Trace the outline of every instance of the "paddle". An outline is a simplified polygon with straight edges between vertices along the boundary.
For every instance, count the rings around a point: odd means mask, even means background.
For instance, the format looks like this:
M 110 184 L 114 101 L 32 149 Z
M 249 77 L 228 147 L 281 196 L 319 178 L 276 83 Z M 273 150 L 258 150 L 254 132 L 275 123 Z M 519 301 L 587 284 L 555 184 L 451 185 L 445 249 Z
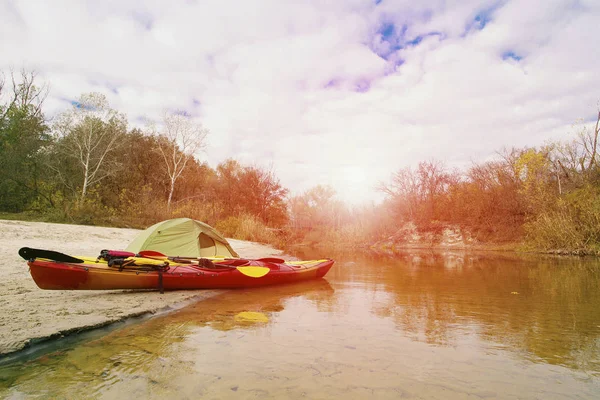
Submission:
M 159 252 L 151 250 L 142 250 L 136 255 L 143 257 L 158 257 L 163 258 L 167 257 L 167 256 Z
M 199 260 L 195 257 L 173 257 L 167 256 L 157 251 L 151 250 L 143 250 L 138 253 L 139 256 L 144 257 L 156 257 L 173 259 L 182 260 Z M 255 259 L 255 261 L 267 262 L 276 263 L 285 263 L 284 259 L 273 257 L 266 257 L 262 258 Z M 223 260 L 235 260 L 237 259 L 229 259 Z
M 84 263 L 84 260 L 67 255 L 59 252 L 47 250 L 24 247 L 17 252 L 21 257 L 28 261 L 38 258 L 48 259 L 54 261 L 72 263 Z
M 164 258 L 175 261 L 178 260 L 197 260 L 202 267 L 202 263 L 208 261 L 216 266 L 236 269 L 244 275 L 255 278 L 259 278 L 269 273 L 271 268 L 259 266 L 243 266 L 249 263 L 250 260 L 242 259 L 231 259 L 223 260 L 223 262 L 213 261 L 207 259 L 191 257 L 173 257 L 167 256 L 159 252 L 151 250 L 143 250 L 138 253 L 139 256 L 151 258 Z M 234 265 L 239 262 L 243 262 L 243 265 Z

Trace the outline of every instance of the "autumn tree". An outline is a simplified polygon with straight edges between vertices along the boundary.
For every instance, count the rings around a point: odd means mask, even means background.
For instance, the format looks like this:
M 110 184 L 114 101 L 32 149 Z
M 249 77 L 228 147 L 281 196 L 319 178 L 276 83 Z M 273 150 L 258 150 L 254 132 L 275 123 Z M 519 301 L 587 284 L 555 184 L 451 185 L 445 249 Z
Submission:
M 600 171 L 598 159 L 598 140 L 600 117 L 600 110 L 592 129 L 585 127 L 579 132 L 574 140 L 564 143 L 553 143 L 545 147 L 548 155 L 546 163 L 550 164 L 552 171 L 551 176 L 556 182 L 552 190 L 537 191 L 539 202 L 547 206 L 537 208 L 525 226 L 527 242 L 536 248 L 551 250 L 592 251 L 596 252 L 600 250 L 600 179 Z M 533 185 L 525 183 L 524 188 L 531 192 L 531 186 L 535 189 L 544 187 L 539 175 Z M 538 166 L 543 163 L 539 160 L 532 160 Z M 545 180 L 549 180 L 548 175 Z
M 422 213 L 424 222 L 430 222 L 439 219 L 439 211 L 444 202 L 444 198 L 447 192 L 450 181 L 450 177 L 446 170 L 445 166 L 439 161 L 425 161 L 419 163 L 417 170 L 421 200 L 424 206 Z
M 420 183 L 417 174 L 409 167 L 405 167 L 393 173 L 391 183 L 379 183 L 378 190 L 389 196 L 393 201 L 396 212 L 396 217 L 401 219 L 410 220 L 414 219 L 417 213 L 420 202 Z
M 225 216 L 231 216 L 238 215 L 241 209 L 238 200 L 245 191 L 240 186 L 240 177 L 243 172 L 243 167 L 237 160 L 231 159 L 227 159 L 219 164 L 216 169 L 218 178 L 216 191 L 218 197 L 222 203 Z
M 453 221 L 458 223 L 467 228 L 481 240 L 491 240 L 496 241 L 513 240 L 521 236 L 521 227 L 526 216 L 525 206 L 522 200 L 520 181 L 516 175 L 513 165 L 516 161 L 511 155 L 496 160 L 475 164 L 467 171 L 465 180 L 455 188 L 451 189 L 451 208 L 456 217 Z
M 289 191 L 281 185 L 278 179 L 272 171 L 258 166 L 245 166 L 233 159 L 228 159 L 217 166 L 216 196 L 222 204 L 224 216 L 237 216 L 244 213 L 257 217 L 264 223 L 273 227 L 279 227 L 287 223 L 286 197 Z
M 522 151 L 516 162 L 517 173 L 520 183 L 520 192 L 526 205 L 530 215 L 534 215 L 547 210 L 551 207 L 559 192 L 554 186 L 554 175 L 551 169 L 551 163 L 549 158 L 547 152 L 541 151 L 534 149 L 528 149 Z
M 167 193 L 167 185 L 164 179 L 161 161 L 156 153 L 158 146 L 156 137 L 145 135 L 139 128 L 134 128 L 125 134 L 120 140 L 120 144 L 110 158 L 109 162 L 122 159 L 127 168 L 120 168 L 111 175 L 104 179 L 101 186 L 96 189 L 96 193 L 100 196 L 104 205 L 118 210 L 128 206 L 142 209 L 148 206 L 148 198 L 156 199 L 157 204 L 165 205 L 163 193 Z
M 272 226 L 283 226 L 287 221 L 287 211 L 284 199 L 289 191 L 281 185 L 278 179 L 271 170 L 267 170 L 256 166 L 247 166 L 243 170 L 239 177 L 239 186 L 245 188 L 252 196 L 240 196 L 241 206 L 245 211 L 257 216 L 265 223 Z
M 426 224 L 434 220 L 439 219 L 441 206 L 448 189 L 451 179 L 443 164 L 438 161 L 424 161 L 419 163 L 415 170 L 409 167 L 403 168 L 393 174 L 391 184 L 380 183 L 377 189 L 388 195 L 395 205 L 396 218 L 403 221 L 413 221 L 419 224 Z

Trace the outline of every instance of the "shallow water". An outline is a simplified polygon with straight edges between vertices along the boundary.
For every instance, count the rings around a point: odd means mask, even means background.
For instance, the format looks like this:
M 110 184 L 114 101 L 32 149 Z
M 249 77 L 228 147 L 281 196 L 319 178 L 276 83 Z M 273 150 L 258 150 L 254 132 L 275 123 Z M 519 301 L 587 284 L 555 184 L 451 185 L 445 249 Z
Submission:
M 208 398 L 260 398 L 361 399 L 365 398 L 490 399 L 600 399 L 600 261 L 593 259 L 509 256 L 454 253 L 411 252 L 393 259 L 336 254 L 337 263 L 325 279 L 299 284 L 228 292 L 177 311 L 116 329 L 101 337 L 61 347 L 38 358 L 17 360 L 0 367 L 0 398 Z M 302 258 L 321 257 L 325 254 L 307 253 Z

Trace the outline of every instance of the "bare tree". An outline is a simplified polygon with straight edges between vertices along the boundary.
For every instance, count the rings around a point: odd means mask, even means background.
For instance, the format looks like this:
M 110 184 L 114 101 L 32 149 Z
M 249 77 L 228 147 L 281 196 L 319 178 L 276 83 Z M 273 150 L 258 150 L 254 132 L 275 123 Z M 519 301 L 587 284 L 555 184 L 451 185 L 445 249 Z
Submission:
M 596 162 L 598 142 L 598 136 L 600 132 L 600 109 L 599 109 L 595 127 L 593 132 L 588 132 L 584 127 L 584 131 L 580 135 L 580 139 L 587 155 L 589 156 L 589 161 L 586 170 L 589 171 L 596 166 Z
M 59 116 L 54 126 L 55 132 L 60 139 L 59 145 L 60 151 L 64 156 L 75 159 L 81 175 L 80 201 L 84 200 L 90 187 L 111 175 L 117 170 L 120 164 L 116 162 L 108 160 L 109 155 L 120 145 L 120 141 L 126 133 L 127 123 L 125 115 L 110 108 L 106 97 L 99 93 L 83 94 L 78 101 L 74 102 L 72 108 Z
M 16 79 L 14 71 L 10 70 L 10 81 L 12 85 L 12 92 L 9 96 L 9 98 L 4 106 L 0 106 L 0 121 L 3 121 L 10 109 L 14 106 L 22 108 L 27 108 L 31 116 L 38 117 L 42 115 L 42 106 L 49 92 L 49 87 L 47 83 L 43 83 L 42 86 L 35 86 L 37 75 L 36 71 L 27 71 L 23 69 L 20 72 L 20 79 Z M 5 94 L 6 80 L 4 74 L 0 74 L 0 101 Z
M 393 200 L 401 214 L 407 219 L 411 220 L 415 217 L 419 203 L 422 201 L 421 194 L 422 185 L 419 179 L 419 174 L 409 167 L 405 167 L 392 174 L 392 181 L 390 184 L 380 183 L 376 189 L 382 192 L 389 196 Z
M 600 133 L 600 108 L 596 120 L 595 126 L 592 131 L 585 126 L 577 133 L 577 137 L 569 141 L 552 143 L 548 145 L 546 150 L 554 169 L 559 188 L 559 194 L 563 194 L 563 187 L 566 183 L 568 188 L 579 187 L 589 178 L 589 174 L 593 172 L 598 166 L 598 137 Z
M 158 136 L 159 151 L 162 156 L 167 174 L 169 178 L 169 193 L 167 203 L 167 208 L 170 208 L 175 187 L 177 180 L 185 169 L 187 164 L 194 156 L 197 152 L 205 147 L 205 140 L 209 131 L 203 127 L 201 123 L 193 121 L 189 116 L 183 113 L 164 113 L 162 130 L 158 131 L 153 125 L 150 128 L 151 133 Z

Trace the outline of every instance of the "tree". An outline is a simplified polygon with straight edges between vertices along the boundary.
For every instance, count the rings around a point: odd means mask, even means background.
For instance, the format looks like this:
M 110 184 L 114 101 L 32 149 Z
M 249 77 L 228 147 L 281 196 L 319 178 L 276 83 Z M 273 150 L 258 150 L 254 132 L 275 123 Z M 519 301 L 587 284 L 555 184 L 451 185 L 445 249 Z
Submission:
M 281 226 L 287 222 L 287 207 L 285 201 L 288 192 L 287 188 L 282 187 L 279 181 L 272 171 L 255 166 L 243 166 L 237 161 L 233 159 L 228 159 L 217 166 L 217 180 L 215 190 L 216 196 L 222 205 L 225 216 L 238 216 L 243 213 L 249 214 L 260 219 L 264 223 L 272 227 Z
M 218 197 L 222 203 L 225 216 L 231 216 L 238 215 L 240 211 L 240 207 L 237 200 L 243 188 L 239 187 L 240 176 L 243 172 L 243 168 L 238 161 L 230 158 L 220 163 L 217 167 L 217 176 L 218 178 L 216 192 Z
M 139 128 L 134 128 L 120 139 L 120 145 L 112 154 L 108 162 L 121 159 L 126 161 L 127 168 L 121 168 L 110 176 L 103 180 L 102 185 L 96 192 L 102 200 L 103 205 L 117 209 L 122 206 L 136 204 L 141 209 L 148 205 L 147 200 L 141 193 L 147 194 L 157 198 L 157 204 L 161 203 L 164 196 L 158 194 L 167 193 L 167 186 L 163 176 L 162 167 L 156 153 L 157 146 L 157 137 L 145 135 Z
M 243 196 L 240 198 L 242 207 L 247 212 L 258 217 L 269 226 L 283 226 L 287 221 L 287 210 L 284 200 L 289 191 L 282 186 L 272 171 L 268 171 L 258 167 L 245 167 L 239 178 L 239 186 L 254 195 L 250 196 Z
M 158 145 L 158 149 L 162 157 L 169 180 L 169 191 L 167 203 L 167 208 L 170 209 L 172 199 L 176 183 L 189 162 L 197 152 L 205 147 L 205 141 L 208 131 L 199 123 L 195 122 L 187 115 L 183 113 L 174 113 L 170 114 L 166 113 L 163 119 L 163 128 L 158 132 L 154 126 L 150 127 L 152 134 L 159 136 Z
M 437 161 L 427 161 L 419 163 L 417 173 L 420 186 L 420 194 L 421 200 L 426 206 L 421 212 L 423 222 L 430 222 L 439 218 L 438 209 L 441 209 L 442 200 L 448 190 L 448 185 L 450 181 L 450 177 L 442 163 Z
M 72 108 L 59 116 L 54 126 L 55 133 L 59 140 L 58 153 L 67 159 L 71 159 L 75 161 L 74 169 L 79 179 L 75 180 L 80 187 L 72 189 L 79 191 L 79 201 L 83 202 L 88 192 L 89 188 L 116 172 L 121 165 L 117 159 L 110 159 L 111 155 L 121 144 L 121 140 L 127 132 L 127 121 L 125 115 L 110 108 L 106 97 L 99 93 L 84 94 L 76 101 L 72 102 Z M 69 177 L 64 174 L 64 168 L 55 168 L 67 186 L 71 186 Z
M 420 184 L 418 176 L 410 167 L 406 167 L 399 170 L 392 175 L 392 181 L 390 184 L 380 183 L 377 189 L 387 195 L 391 198 L 398 217 L 402 219 L 412 220 L 416 217 L 417 211 L 420 201 L 419 195 L 420 189 Z
M 401 169 L 392 175 L 392 182 L 388 184 L 379 184 L 378 189 L 389 196 L 395 205 L 397 216 L 400 220 L 411 220 L 419 224 L 428 223 L 438 218 L 442 199 L 446 195 L 451 178 L 442 163 L 437 161 L 425 161 L 419 163 L 415 172 L 409 167 Z
M 529 213 L 535 215 L 548 210 L 554 203 L 555 198 L 558 192 L 553 189 L 553 179 L 554 175 L 551 169 L 552 165 L 550 161 L 547 153 L 533 149 L 529 149 L 522 152 L 516 162 L 517 172 L 520 182 L 520 193 Z
M 340 210 L 343 204 L 335 199 L 336 191 L 330 186 L 318 185 L 309 189 L 301 195 L 292 197 L 289 202 L 290 206 L 291 221 L 293 226 L 298 229 L 310 229 L 326 227 L 331 228 L 338 227 L 340 223 Z
M 598 114 L 593 132 L 589 132 L 588 130 L 584 128 L 580 135 L 581 144 L 585 150 L 585 153 L 588 158 L 588 162 L 587 166 L 582 165 L 586 171 L 591 171 L 592 169 L 597 167 L 598 139 L 600 132 L 600 110 L 598 110 Z
M 10 75 L 12 86 L 12 92 L 9 96 L 10 100 L 4 105 L 0 105 L 0 125 L 6 120 L 8 113 L 12 108 L 16 108 L 26 110 L 31 117 L 42 117 L 42 106 L 49 92 L 49 87 L 46 83 L 36 87 L 35 82 L 37 75 L 35 71 L 30 71 L 22 70 L 20 74 L 20 80 L 16 79 L 14 72 L 10 70 Z M 6 81 L 3 74 L 0 77 L 0 100 L 5 94 Z
M 52 205 L 52 199 L 44 188 L 43 179 L 45 172 L 42 161 L 44 148 L 51 144 L 51 139 L 41 109 L 48 92 L 48 87 L 44 83 L 40 86 L 36 85 L 36 72 L 21 71 L 20 78 L 16 78 L 12 70 L 10 74 L 12 86 L 11 91 L 7 94 L 4 76 L 0 76 L 0 98 L 8 97 L 7 103 L 0 105 L 0 209 L 16 212 L 24 211 L 35 199 L 43 199 Z

